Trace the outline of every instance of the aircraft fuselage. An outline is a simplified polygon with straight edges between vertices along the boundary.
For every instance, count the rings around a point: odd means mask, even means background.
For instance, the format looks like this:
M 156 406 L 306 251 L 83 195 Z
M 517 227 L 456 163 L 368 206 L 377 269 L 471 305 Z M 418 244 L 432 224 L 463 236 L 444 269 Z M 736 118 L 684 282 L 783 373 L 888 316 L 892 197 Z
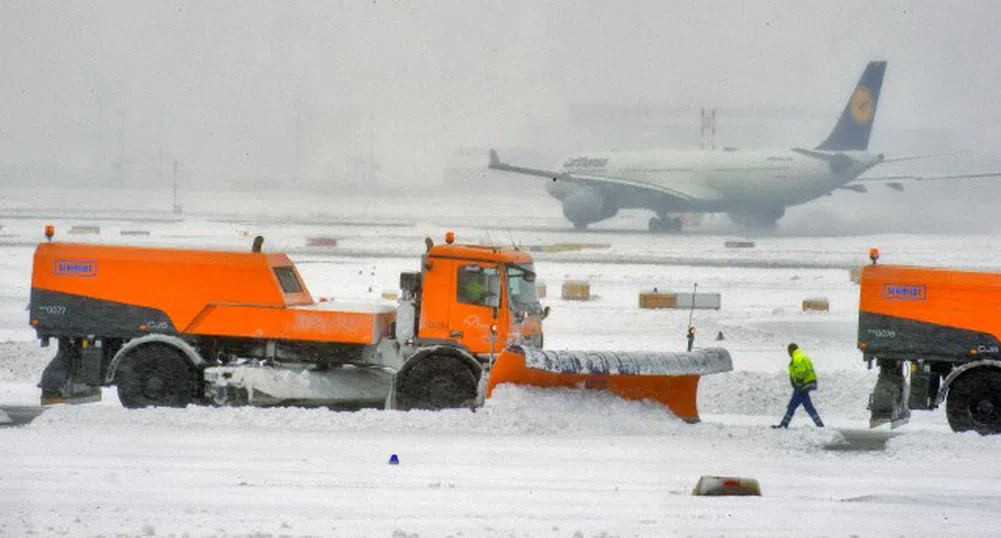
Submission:
M 752 211 L 759 208 L 783 208 L 804 203 L 830 193 L 881 161 L 881 155 L 860 151 L 839 152 L 851 159 L 852 164 L 839 170 L 829 162 L 791 150 L 775 151 L 760 151 L 723 150 L 719 151 L 648 151 L 593 153 L 573 156 L 562 163 L 558 170 L 565 177 L 587 177 L 591 175 L 619 179 L 622 183 L 602 187 L 603 195 L 612 197 L 619 209 L 638 208 L 650 209 L 660 214 L 679 212 L 735 212 Z M 569 179 L 557 178 L 547 184 L 547 193 L 562 201 L 578 190 L 595 188 Z M 684 193 L 699 192 L 699 199 L 688 200 L 683 196 L 672 196 L 672 192 Z M 661 189 L 663 196 L 652 195 L 648 188 Z

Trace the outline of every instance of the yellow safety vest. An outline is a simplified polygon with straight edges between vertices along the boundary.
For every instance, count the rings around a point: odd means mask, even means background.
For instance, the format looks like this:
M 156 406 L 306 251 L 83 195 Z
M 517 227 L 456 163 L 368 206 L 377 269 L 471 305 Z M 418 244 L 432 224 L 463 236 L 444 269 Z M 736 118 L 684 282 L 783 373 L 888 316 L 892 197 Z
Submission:
M 795 349 L 792 354 L 788 367 L 791 385 L 795 388 L 808 391 L 817 389 L 817 378 L 811 361 L 807 355 L 800 349 Z

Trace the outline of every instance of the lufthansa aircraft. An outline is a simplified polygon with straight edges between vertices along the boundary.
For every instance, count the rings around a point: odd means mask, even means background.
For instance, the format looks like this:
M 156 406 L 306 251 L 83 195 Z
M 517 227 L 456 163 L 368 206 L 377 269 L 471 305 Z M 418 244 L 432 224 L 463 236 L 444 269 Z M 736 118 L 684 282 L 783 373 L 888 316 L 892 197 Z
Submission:
M 840 189 L 866 192 L 862 181 L 886 181 L 890 179 L 938 179 L 991 176 L 996 173 L 937 177 L 859 178 L 866 171 L 884 161 L 884 155 L 868 152 L 868 144 L 886 66 L 886 61 L 873 61 L 868 64 L 834 128 L 826 140 L 814 149 L 691 151 L 664 150 L 630 151 L 582 154 L 571 157 L 556 171 L 520 167 L 501 162 L 495 150 L 490 150 L 489 168 L 549 178 L 546 188 L 549 194 L 562 202 L 564 216 L 578 229 L 612 217 L 622 208 L 650 209 L 657 215 L 650 219 L 649 228 L 654 232 L 680 230 L 680 218 L 670 216 L 682 213 L 727 213 L 735 222 L 759 229 L 770 229 L 784 215 L 786 207 L 802 204 Z M 890 187 L 901 190 L 900 182 L 887 182 Z

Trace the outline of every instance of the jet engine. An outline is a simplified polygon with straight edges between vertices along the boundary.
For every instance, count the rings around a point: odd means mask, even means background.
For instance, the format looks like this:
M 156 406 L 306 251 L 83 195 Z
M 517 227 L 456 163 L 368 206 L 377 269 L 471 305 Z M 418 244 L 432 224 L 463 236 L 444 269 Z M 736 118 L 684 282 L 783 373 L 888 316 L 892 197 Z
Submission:
M 588 224 L 613 217 L 618 211 L 618 206 L 598 189 L 582 189 L 568 195 L 563 201 L 563 212 L 565 217 L 572 222 L 575 228 L 585 228 Z

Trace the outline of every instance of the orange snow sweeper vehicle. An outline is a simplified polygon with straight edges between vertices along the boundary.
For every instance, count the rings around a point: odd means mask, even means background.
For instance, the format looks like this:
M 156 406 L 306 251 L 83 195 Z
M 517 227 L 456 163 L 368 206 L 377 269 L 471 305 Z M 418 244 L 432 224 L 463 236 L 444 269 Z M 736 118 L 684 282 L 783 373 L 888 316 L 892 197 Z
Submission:
M 683 419 L 697 422 L 697 385 L 700 376 L 733 369 L 728 351 L 716 348 L 683 353 L 597 353 L 543 350 L 542 322 L 548 313 L 536 298 L 534 259 L 519 248 L 457 244 L 450 232 L 442 245 L 428 240 L 417 271 L 401 273 L 398 304 L 314 300 L 291 260 L 284 254 L 263 252 L 260 237 L 249 252 L 231 252 L 52 242 L 39 243 L 34 256 L 29 319 L 43 345 L 57 340 L 58 350 L 41 379 L 42 403 L 81 402 L 99 397 L 101 387 L 116 386 L 121 403 L 127 407 L 213 405 L 292 405 L 349 408 L 435 409 L 477 406 L 500 383 L 519 383 L 546 386 L 574 386 L 607 390 L 627 398 L 656 400 Z

